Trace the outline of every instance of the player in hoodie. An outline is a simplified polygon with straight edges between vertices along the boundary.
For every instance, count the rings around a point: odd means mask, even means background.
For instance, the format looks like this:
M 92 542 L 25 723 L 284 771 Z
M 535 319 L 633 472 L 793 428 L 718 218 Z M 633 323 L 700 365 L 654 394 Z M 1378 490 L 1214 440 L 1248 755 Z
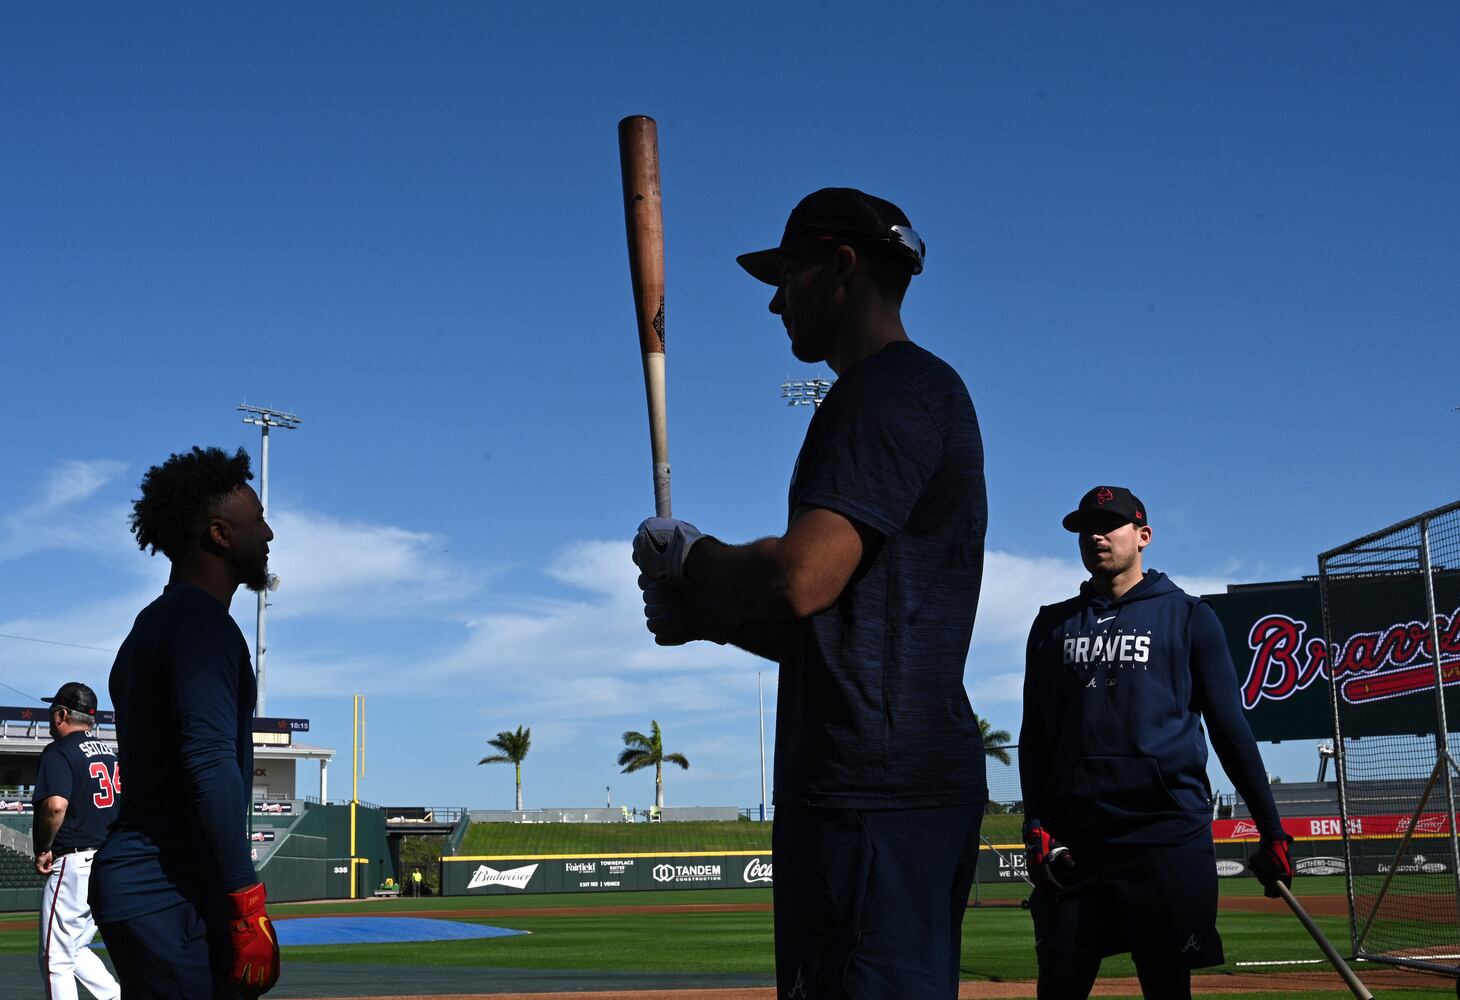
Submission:
M 1222 964 L 1224 952 L 1215 925 L 1217 888 L 1203 719 L 1219 759 L 1253 813 L 1262 841 L 1248 865 L 1274 898 L 1277 881 L 1292 884 L 1288 846 L 1259 753 L 1240 706 L 1235 670 L 1217 617 L 1209 605 L 1183 592 L 1162 573 L 1142 570 L 1142 553 L 1153 537 L 1144 505 L 1123 487 L 1097 486 L 1062 523 L 1078 536 L 1082 561 L 1091 575 L 1075 598 L 1040 609 L 1028 639 L 1020 752 L 1028 868 L 1036 888 L 1029 902 L 1035 926 L 1040 1000 L 1088 997 L 1104 956 L 1131 952 L 1145 997 L 1173 1000 L 1190 997 L 1190 969 Z

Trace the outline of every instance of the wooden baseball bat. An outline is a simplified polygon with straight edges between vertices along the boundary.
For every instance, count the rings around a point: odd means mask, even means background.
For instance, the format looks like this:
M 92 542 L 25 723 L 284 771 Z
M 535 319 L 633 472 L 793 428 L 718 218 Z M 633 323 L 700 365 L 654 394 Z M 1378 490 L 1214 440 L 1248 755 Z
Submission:
M 1276 886 L 1284 900 L 1344 981 L 1357 1000 L 1373 1000 L 1373 995 L 1356 975 L 1299 903 L 1285 884 L 1278 882 Z
M 662 206 L 656 121 L 648 116 L 636 115 L 622 119 L 618 126 L 629 262 L 643 364 L 648 410 L 656 516 L 672 517 L 668 452 L 665 382 L 664 260 Z

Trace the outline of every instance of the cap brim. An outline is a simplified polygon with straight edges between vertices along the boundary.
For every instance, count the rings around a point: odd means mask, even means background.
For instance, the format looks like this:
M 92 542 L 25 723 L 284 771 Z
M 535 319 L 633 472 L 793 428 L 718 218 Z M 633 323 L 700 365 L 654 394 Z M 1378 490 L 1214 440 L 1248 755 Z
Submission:
M 775 286 L 780 286 L 781 265 L 785 250 L 779 247 L 740 255 L 735 259 L 751 276 L 764 283 Z
M 1083 531 L 1088 515 L 1107 513 L 1100 511 L 1088 511 L 1076 510 L 1066 515 L 1062 521 L 1062 525 L 1068 532 L 1079 533 Z M 1125 515 L 1116 515 L 1121 517 L 1123 522 L 1140 526 L 1146 523 L 1142 521 L 1137 521 Z
M 56 703 L 57 699 L 53 697 L 43 697 L 39 700 L 49 704 Z

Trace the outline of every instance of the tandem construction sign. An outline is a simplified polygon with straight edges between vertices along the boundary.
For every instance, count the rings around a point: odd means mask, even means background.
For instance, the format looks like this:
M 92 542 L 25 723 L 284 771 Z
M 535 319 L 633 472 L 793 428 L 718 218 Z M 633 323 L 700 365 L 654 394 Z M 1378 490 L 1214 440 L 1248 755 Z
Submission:
M 681 889 L 770 887 L 774 875 L 770 851 L 705 854 L 621 854 L 510 856 L 489 857 L 448 856 L 442 858 L 442 894 L 459 895 L 622 891 L 652 889 Z

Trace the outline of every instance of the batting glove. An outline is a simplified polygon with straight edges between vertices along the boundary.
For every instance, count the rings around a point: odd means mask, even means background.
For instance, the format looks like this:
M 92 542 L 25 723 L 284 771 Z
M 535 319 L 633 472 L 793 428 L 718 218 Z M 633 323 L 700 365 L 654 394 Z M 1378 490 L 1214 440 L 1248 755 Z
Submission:
M 638 579 L 643 596 L 647 629 L 655 636 L 656 643 L 662 646 L 675 646 L 702 639 L 722 644 L 732 641 L 740 620 L 738 614 L 721 603 L 705 596 L 690 586 L 654 581 L 642 573 Z
M 633 558 L 642 573 L 656 581 L 684 581 L 684 564 L 691 547 L 704 536 L 694 525 L 677 519 L 653 517 L 642 522 L 633 543 Z
M 1279 898 L 1278 883 L 1291 887 L 1294 871 L 1290 853 L 1291 836 L 1284 834 L 1280 839 L 1262 839 L 1258 850 L 1251 855 L 1248 860 L 1249 871 L 1263 884 L 1265 890 L 1264 895 L 1268 898 Z
M 1024 840 L 1026 851 L 1026 867 L 1030 878 L 1036 887 L 1050 891 L 1061 892 L 1066 888 L 1060 877 L 1068 878 L 1074 872 L 1075 862 L 1068 849 L 1044 829 L 1038 820 L 1027 820 L 1024 827 Z
M 242 996 L 251 1000 L 269 991 L 279 979 L 280 956 L 276 935 L 265 909 L 265 887 L 261 882 L 228 894 L 229 931 L 233 947 L 233 962 L 230 982 L 239 988 Z

